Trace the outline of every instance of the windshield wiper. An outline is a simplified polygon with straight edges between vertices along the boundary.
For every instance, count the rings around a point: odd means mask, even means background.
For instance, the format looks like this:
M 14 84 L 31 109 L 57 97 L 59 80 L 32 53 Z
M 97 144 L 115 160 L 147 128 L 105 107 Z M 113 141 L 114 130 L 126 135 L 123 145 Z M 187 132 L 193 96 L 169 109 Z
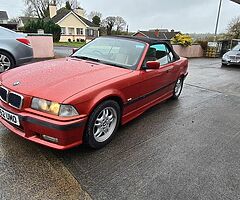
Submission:
M 121 68 L 128 69 L 128 68 L 123 66 L 119 64 L 109 62 L 101 60 L 98 59 L 85 56 L 71 56 L 72 58 L 76 58 L 86 60 L 90 60 L 96 62 L 97 62 L 108 65 L 115 66 Z
M 109 65 L 121 68 L 128 69 L 127 67 L 122 66 L 122 65 L 110 62 L 101 61 L 102 65 L 103 64 Z
M 73 58 L 77 58 L 85 60 L 90 60 L 96 62 L 100 62 L 100 60 L 98 59 L 93 58 L 85 56 L 70 56 Z

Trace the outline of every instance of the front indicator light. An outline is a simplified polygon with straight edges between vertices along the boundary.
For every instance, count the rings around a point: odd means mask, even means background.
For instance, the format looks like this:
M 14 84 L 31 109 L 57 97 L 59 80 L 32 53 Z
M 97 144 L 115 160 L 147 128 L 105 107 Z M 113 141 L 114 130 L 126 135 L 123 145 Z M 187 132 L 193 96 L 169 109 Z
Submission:
M 69 105 L 61 105 L 60 109 L 59 116 L 66 117 L 70 117 L 79 115 L 75 108 L 73 106 Z

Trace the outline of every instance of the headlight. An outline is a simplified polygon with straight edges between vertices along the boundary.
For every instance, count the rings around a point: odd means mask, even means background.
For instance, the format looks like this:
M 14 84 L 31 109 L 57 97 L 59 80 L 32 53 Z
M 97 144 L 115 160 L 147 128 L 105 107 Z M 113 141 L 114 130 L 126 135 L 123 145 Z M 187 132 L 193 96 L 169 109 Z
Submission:
M 225 60 L 228 60 L 229 58 L 230 57 L 226 54 L 224 54 L 222 58 Z
M 63 105 L 56 102 L 49 101 L 42 99 L 37 98 L 33 98 L 32 101 L 31 108 L 36 110 L 51 114 L 60 116 L 65 117 L 70 117 L 79 115 L 75 108 L 73 106 L 69 105 Z

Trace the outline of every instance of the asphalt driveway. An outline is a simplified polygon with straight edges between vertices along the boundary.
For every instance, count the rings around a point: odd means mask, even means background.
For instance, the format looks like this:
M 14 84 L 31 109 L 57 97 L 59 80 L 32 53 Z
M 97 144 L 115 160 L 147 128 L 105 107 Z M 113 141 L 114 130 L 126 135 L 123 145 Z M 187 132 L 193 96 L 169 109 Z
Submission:
M 191 59 L 190 63 L 189 76 L 186 80 L 181 98 L 177 101 L 168 101 L 154 107 L 138 118 L 121 128 L 112 143 L 100 150 L 94 151 L 82 146 L 63 152 L 52 150 L 26 141 L 14 135 L 1 126 L 0 135 L 0 199 L 27 199 L 90 199 L 187 199 L 240 199 L 240 108 L 240 68 L 234 67 L 221 68 L 220 59 Z
M 56 58 L 65 57 L 67 57 L 71 55 L 73 51 L 74 48 L 72 47 L 56 46 L 54 46 L 54 54 Z

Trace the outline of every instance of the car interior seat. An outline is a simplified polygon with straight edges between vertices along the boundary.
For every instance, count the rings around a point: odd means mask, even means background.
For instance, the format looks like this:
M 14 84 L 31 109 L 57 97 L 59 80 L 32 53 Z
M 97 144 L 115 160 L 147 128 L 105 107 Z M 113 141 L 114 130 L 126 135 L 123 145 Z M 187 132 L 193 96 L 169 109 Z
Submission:
M 157 60 L 158 60 L 166 56 L 167 54 L 167 52 L 165 51 L 157 50 L 156 52 L 156 56 Z

